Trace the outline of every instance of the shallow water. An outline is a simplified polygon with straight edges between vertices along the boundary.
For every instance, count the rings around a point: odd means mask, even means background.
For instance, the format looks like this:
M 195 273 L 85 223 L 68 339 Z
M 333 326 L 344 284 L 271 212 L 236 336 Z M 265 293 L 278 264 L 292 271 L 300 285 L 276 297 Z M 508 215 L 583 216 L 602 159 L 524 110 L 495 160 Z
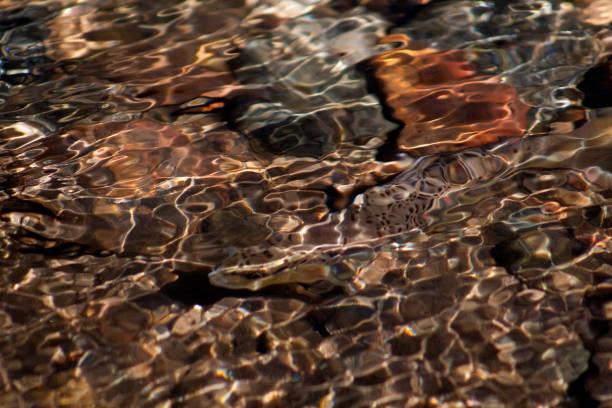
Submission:
M 0 406 L 271 407 L 612 406 L 612 3 L 608 0 L 514 2 L 354 0 L 156 1 L 1 1 L 0 11 Z

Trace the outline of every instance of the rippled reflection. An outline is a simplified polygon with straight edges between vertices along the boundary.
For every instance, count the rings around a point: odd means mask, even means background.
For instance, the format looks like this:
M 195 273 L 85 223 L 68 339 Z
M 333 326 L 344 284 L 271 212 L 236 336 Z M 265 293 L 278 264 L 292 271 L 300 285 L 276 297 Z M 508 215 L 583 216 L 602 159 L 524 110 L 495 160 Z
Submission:
M 0 406 L 187 406 L 252 407 L 587 406 L 612 402 L 611 386 L 612 160 L 610 1 L 467 2 L 302 0 L 125 2 L 49 0 L 2 3 L 0 16 Z
M 520 100 L 514 87 L 501 83 L 490 75 L 478 75 L 475 65 L 466 60 L 462 52 L 454 50 L 439 52 L 428 49 L 403 47 L 378 55 L 373 62 L 376 67 L 375 73 L 386 96 L 386 103 L 393 110 L 394 116 L 405 124 L 398 141 L 398 148 L 416 154 L 423 154 L 464 149 L 494 142 L 503 137 L 514 137 L 523 135 L 527 129 L 529 106 Z M 386 41 L 410 42 L 407 37 L 395 37 Z

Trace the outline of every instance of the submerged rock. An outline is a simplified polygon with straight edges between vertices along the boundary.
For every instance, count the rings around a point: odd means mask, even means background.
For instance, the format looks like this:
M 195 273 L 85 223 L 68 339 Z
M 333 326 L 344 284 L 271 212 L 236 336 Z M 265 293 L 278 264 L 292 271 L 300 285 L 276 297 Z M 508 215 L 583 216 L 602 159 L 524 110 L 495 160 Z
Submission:
M 0 331 L 0 406 L 147 406 L 280 407 L 568 406 L 610 402 L 610 307 L 612 207 L 611 122 L 607 108 L 584 101 L 574 86 L 608 62 L 607 19 L 563 1 L 511 2 L 436 2 L 275 0 L 122 2 L 51 0 L 40 23 L 49 30 L 45 45 L 44 77 L 5 87 L 0 112 Z M 0 52 L 35 54 L 41 49 L 21 50 L 14 32 L 6 34 Z M 18 2 L 26 16 L 29 5 Z
M 397 141 L 399 149 L 415 155 L 431 154 L 446 151 L 455 151 L 492 143 L 502 138 L 522 136 L 526 133 L 530 121 L 528 115 L 530 107 L 520 99 L 515 88 L 501 82 L 499 77 L 478 73 L 475 65 L 466 59 L 465 53 L 459 50 L 439 51 L 417 47 L 411 50 L 409 38 L 395 35 L 386 41 L 397 41 L 407 45 L 376 56 L 371 62 L 374 66 L 374 72 L 385 96 L 386 104 L 392 109 L 394 117 L 403 122 L 404 126 Z

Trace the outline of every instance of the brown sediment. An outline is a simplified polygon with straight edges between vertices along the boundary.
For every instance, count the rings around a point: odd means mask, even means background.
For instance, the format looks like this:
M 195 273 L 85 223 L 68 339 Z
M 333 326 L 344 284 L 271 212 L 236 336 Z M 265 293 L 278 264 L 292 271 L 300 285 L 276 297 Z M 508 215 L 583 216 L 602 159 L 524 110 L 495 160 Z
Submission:
M 500 82 L 499 77 L 479 74 L 475 65 L 467 60 L 467 54 L 460 50 L 441 51 L 423 48 L 403 35 L 391 35 L 385 42 L 404 42 L 402 47 L 380 54 L 371 60 L 376 77 L 382 89 L 387 104 L 391 109 L 395 118 L 404 123 L 398 142 L 398 149 L 417 155 L 432 154 L 438 152 L 455 151 L 496 142 L 502 138 L 521 136 L 526 132 L 529 122 L 527 115 L 530 107 L 520 100 L 515 88 Z

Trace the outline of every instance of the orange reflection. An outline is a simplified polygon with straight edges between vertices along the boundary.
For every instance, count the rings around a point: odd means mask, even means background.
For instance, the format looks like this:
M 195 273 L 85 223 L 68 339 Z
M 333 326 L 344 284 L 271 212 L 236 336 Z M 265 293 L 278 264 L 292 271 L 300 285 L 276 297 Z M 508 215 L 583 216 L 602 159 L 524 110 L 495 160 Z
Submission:
M 527 128 L 529 107 L 520 100 L 514 88 L 499 82 L 497 77 L 478 74 L 473 63 L 466 61 L 464 52 L 459 50 L 441 51 L 422 48 L 400 34 L 387 37 L 387 42 L 400 41 L 406 43 L 402 47 L 377 55 L 372 61 L 376 76 L 394 116 L 405 124 L 398 140 L 399 149 L 417 155 L 430 154 L 443 151 L 454 151 L 495 142 L 501 138 L 523 135 Z

